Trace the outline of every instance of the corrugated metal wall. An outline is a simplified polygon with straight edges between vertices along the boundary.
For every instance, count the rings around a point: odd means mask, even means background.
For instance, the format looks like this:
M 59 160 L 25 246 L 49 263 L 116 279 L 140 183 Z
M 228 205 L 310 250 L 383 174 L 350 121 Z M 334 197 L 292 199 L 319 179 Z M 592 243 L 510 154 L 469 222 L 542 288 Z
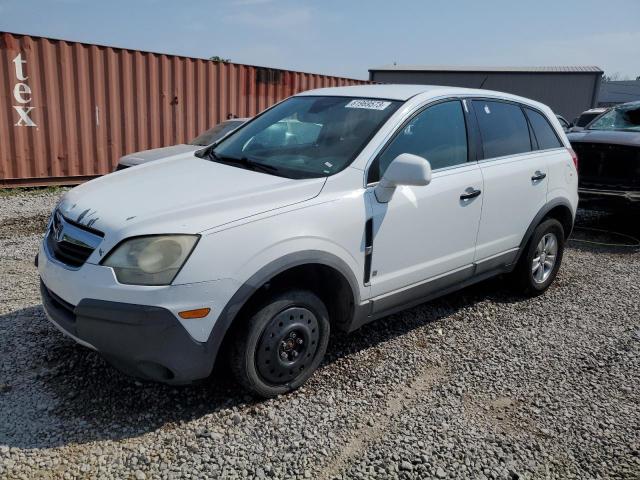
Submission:
M 75 183 L 112 171 L 120 156 L 141 150 L 184 143 L 233 114 L 239 117 L 253 116 L 279 100 L 308 89 L 366 83 L 358 80 L 159 54 L 0 32 L 0 186 L 37 185 Z
M 384 83 L 397 83 L 439 85 L 444 85 L 502 91 L 533 99 L 541 102 L 553 109 L 555 113 L 560 114 L 570 121 L 578 114 L 596 105 L 602 72 L 555 72 L 551 73 L 541 72 L 475 72 L 465 71 L 461 72 L 439 71 L 382 71 L 370 70 L 370 77 L 372 81 Z

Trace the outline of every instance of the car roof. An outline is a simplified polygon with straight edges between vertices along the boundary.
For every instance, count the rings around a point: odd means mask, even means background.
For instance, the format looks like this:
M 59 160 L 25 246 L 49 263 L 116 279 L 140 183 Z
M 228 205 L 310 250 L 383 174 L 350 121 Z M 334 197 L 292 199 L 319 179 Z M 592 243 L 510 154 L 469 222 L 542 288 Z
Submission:
M 415 96 L 423 94 L 428 94 L 428 96 L 450 96 L 462 95 L 467 96 L 490 97 L 494 96 L 509 100 L 532 104 L 541 105 L 533 100 L 506 93 L 482 89 L 474 89 L 457 87 L 430 85 L 388 84 L 370 84 L 365 85 L 325 88 L 310 90 L 297 94 L 297 96 L 336 96 L 357 97 L 405 101 Z

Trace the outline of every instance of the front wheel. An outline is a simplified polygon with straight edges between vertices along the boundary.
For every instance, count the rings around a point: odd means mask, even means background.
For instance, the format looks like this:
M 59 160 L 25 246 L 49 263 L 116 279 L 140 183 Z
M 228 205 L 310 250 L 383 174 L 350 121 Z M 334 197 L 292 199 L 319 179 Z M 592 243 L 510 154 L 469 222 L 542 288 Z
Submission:
M 564 247 L 564 231 L 560 222 L 555 219 L 546 219 L 535 229 L 530 240 L 525 249 L 513 274 L 518 288 L 522 293 L 532 296 L 538 295 L 547 290 L 555 278 L 562 262 Z
M 232 371 L 240 384 L 256 395 L 267 398 L 289 392 L 299 387 L 310 377 L 320 364 L 326 351 L 330 330 L 329 316 L 325 305 L 314 293 L 304 290 L 291 290 L 276 295 L 249 313 L 247 321 L 239 326 L 230 353 L 230 363 Z

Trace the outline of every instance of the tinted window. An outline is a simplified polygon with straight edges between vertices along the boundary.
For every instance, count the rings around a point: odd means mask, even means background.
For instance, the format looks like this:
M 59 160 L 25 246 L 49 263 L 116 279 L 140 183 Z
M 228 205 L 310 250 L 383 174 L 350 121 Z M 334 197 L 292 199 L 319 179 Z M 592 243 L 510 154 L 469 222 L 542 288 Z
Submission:
M 544 116 L 538 112 L 530 109 L 526 109 L 527 115 L 531 124 L 538 144 L 538 148 L 542 150 L 547 149 L 558 148 L 563 146 L 552 127 Z
M 512 104 L 492 101 L 474 100 L 473 103 L 478 121 L 482 139 L 485 158 L 492 158 L 521 153 L 531 151 L 531 146 L 528 125 L 520 106 Z
M 430 162 L 432 169 L 444 168 L 461 164 L 467 162 L 467 138 L 465 121 L 461 103 L 457 100 L 437 104 L 426 109 L 410 120 L 390 143 L 372 166 L 369 175 L 369 182 L 378 181 L 392 160 L 402 153 L 410 153 L 426 158 Z
M 587 125 L 600 114 L 596 113 L 584 113 L 580 115 L 575 123 L 576 127 L 584 127 Z

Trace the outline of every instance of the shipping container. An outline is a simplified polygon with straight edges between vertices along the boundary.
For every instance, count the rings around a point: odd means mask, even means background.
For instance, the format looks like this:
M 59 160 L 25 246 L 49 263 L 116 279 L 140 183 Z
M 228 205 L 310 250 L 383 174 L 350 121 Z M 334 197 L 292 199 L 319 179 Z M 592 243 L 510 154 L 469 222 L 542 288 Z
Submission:
M 74 184 L 111 172 L 122 155 L 142 150 L 184 143 L 230 116 L 251 117 L 278 101 L 301 91 L 315 88 L 361 84 L 369 82 L 345 78 L 103 46 L 4 32 L 0 34 L 0 187 Z

